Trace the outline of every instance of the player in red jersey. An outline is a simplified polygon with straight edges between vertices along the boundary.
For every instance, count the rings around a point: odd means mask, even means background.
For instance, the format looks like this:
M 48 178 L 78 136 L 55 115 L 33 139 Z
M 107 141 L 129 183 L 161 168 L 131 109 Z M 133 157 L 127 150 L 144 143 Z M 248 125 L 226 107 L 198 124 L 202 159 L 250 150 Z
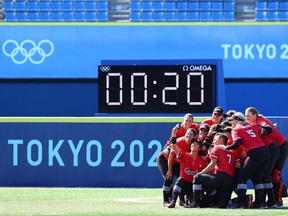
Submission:
M 228 138 L 224 133 L 218 133 L 214 136 L 213 143 L 214 146 L 209 156 L 211 160 L 207 167 L 203 170 L 194 176 L 193 189 L 193 202 L 188 207 L 192 208 L 196 207 L 200 207 L 200 197 L 202 189 L 202 186 L 219 190 L 219 201 L 218 208 L 227 208 L 233 189 L 235 185 L 234 180 L 234 168 L 240 168 L 240 160 L 238 155 L 236 151 L 231 150 L 227 150 L 218 146 L 226 146 Z M 213 169 L 215 169 L 215 174 L 208 174 Z
M 203 124 L 207 124 L 211 127 L 214 124 L 220 124 L 222 122 L 224 113 L 223 108 L 219 106 L 218 106 L 214 108 L 211 118 L 207 119 L 203 121 L 202 121 L 200 125 Z
M 178 178 L 180 173 L 180 166 L 179 162 L 175 158 L 175 153 L 172 153 L 172 152 L 169 146 L 167 146 L 158 156 L 156 160 L 157 164 L 158 167 L 164 179 L 163 186 L 163 205 L 166 206 L 166 204 L 170 203 L 171 195 L 170 191 L 171 192 L 172 188 L 171 187 L 173 182 L 173 178 L 174 176 Z M 192 138 L 196 137 L 197 131 L 192 128 L 188 128 L 186 132 L 185 136 L 184 136 L 177 138 L 177 142 L 176 143 L 182 150 L 186 152 L 190 152 L 190 146 Z
M 245 150 L 247 154 L 247 157 L 244 164 L 237 177 L 237 183 L 238 207 L 243 208 L 245 205 L 245 198 L 247 190 L 247 182 L 250 178 L 254 186 L 255 192 L 255 207 L 260 208 L 264 207 L 265 194 L 264 193 L 263 177 L 269 161 L 269 153 L 268 149 L 265 144 L 262 140 L 260 136 L 266 134 L 270 132 L 270 127 L 265 129 L 257 125 L 246 122 L 245 117 L 241 112 L 237 112 L 227 119 L 231 120 L 232 128 L 232 132 L 233 144 L 226 147 L 227 150 L 234 149 L 241 145 L 242 145 Z
M 199 125 L 198 124 L 194 122 L 194 118 L 192 114 L 190 113 L 186 113 L 183 119 L 183 121 L 180 125 L 178 130 L 175 136 L 176 136 L 176 138 L 183 136 L 184 136 L 187 130 L 187 129 L 192 128 L 194 128 L 197 132 L 199 127 Z M 172 138 L 173 129 L 172 127 L 171 136 Z M 168 145 L 170 145 L 170 141 L 172 140 L 169 140 Z
M 191 152 L 187 153 L 180 149 L 178 145 L 175 143 L 175 139 L 174 138 L 172 142 L 173 152 L 174 150 L 180 162 L 180 175 L 179 177 L 176 181 L 175 185 L 173 189 L 172 199 L 170 203 L 166 206 L 169 208 L 175 208 L 175 206 L 177 199 L 181 192 L 184 194 L 187 194 L 187 202 L 191 202 L 192 200 L 192 184 L 193 176 L 207 166 L 207 164 L 206 160 L 202 159 L 198 154 L 200 150 L 202 145 L 200 141 L 195 138 L 193 140 L 192 138 L 191 148 Z M 175 134 L 177 129 L 178 128 L 175 128 Z
M 274 207 L 273 202 L 275 202 L 273 195 L 275 196 L 276 201 L 278 206 L 283 206 L 282 193 L 284 185 L 281 175 L 281 172 L 284 166 L 287 157 L 288 151 L 288 144 L 287 140 L 274 126 L 268 119 L 263 116 L 259 114 L 259 112 L 256 108 L 252 107 L 248 107 L 245 112 L 246 120 L 252 123 L 261 125 L 266 126 L 270 126 L 272 129 L 272 133 L 267 135 L 266 142 L 269 144 L 270 158 L 269 166 L 266 174 L 266 178 L 270 180 L 265 184 L 267 189 L 268 201 L 267 203 L 268 207 Z M 272 180 L 269 178 L 272 174 Z M 274 188 L 274 195 L 273 193 L 272 188 Z M 272 186 L 271 180 L 274 184 Z M 272 141 L 274 143 L 271 145 Z

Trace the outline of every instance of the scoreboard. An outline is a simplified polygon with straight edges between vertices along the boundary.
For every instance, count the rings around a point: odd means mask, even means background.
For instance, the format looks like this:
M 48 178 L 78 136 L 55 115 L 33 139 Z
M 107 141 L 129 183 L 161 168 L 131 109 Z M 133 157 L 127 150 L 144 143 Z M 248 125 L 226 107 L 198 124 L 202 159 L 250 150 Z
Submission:
M 217 85 L 216 81 L 217 73 L 217 69 L 216 65 L 208 64 L 186 64 L 164 65 L 137 65 L 100 65 L 98 68 L 99 82 L 98 93 L 99 91 L 98 99 L 99 113 L 185 113 L 189 112 L 194 113 L 210 113 L 216 105 L 216 91 Z

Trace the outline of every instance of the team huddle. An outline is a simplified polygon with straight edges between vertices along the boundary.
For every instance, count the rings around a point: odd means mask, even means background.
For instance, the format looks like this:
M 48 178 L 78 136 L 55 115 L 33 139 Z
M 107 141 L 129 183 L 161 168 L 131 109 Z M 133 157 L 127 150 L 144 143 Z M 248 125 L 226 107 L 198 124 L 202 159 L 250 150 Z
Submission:
M 163 206 L 174 209 L 179 198 L 179 206 L 183 206 L 186 208 L 212 207 L 223 208 L 276 208 L 283 205 L 283 197 L 287 196 L 287 191 L 282 179 L 281 172 L 284 166 L 288 151 L 288 144 L 287 140 L 268 119 L 261 115 L 257 109 L 253 107 L 248 107 L 245 111 L 245 115 L 230 109 L 226 114 L 220 106 L 219 106 L 214 108 L 211 118 L 205 120 L 199 124 L 195 123 L 192 114 L 188 113 L 185 115 L 182 123 L 175 126 L 172 130 L 171 137 L 167 142 L 163 150 L 157 157 L 157 165 L 164 179 L 163 186 Z M 255 193 L 255 197 L 251 194 L 247 194 L 247 182 L 250 179 L 253 184 Z M 230 199 L 234 190 L 237 197 Z M 173 178 L 176 177 L 175 184 Z

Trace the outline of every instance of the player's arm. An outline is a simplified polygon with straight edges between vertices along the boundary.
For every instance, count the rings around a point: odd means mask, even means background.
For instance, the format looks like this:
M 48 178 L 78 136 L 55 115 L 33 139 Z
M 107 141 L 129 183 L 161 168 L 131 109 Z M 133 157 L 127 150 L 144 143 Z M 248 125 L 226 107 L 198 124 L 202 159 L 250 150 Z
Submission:
M 176 125 L 173 129 L 172 131 L 171 142 L 172 147 L 176 154 L 179 155 L 181 151 L 181 150 L 176 143 L 177 143 L 176 134 L 179 129 L 179 125 Z
M 194 175 L 193 179 L 194 177 L 194 179 L 198 177 L 198 175 L 202 174 L 206 174 L 210 172 L 215 166 L 217 162 L 217 159 L 216 158 L 212 158 L 212 159 L 208 165 L 200 172 Z
M 167 180 L 168 179 L 171 179 L 173 176 L 173 169 L 172 171 L 174 158 L 176 156 L 174 151 L 170 151 L 170 152 L 167 163 L 169 164 L 167 164 L 168 166 L 168 170 L 165 176 Z
M 241 142 L 241 140 L 235 140 L 230 146 L 226 146 L 226 149 L 229 150 L 235 149 L 240 146 Z

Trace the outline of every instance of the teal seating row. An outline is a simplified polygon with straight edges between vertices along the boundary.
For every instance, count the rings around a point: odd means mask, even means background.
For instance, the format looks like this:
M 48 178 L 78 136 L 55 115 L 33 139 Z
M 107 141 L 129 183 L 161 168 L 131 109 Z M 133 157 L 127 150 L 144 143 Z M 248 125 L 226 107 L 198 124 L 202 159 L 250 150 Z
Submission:
M 209 11 L 201 12 L 193 11 L 189 12 L 183 11 L 176 12 L 170 11 L 163 12 L 159 11 L 149 12 L 148 11 L 142 12 L 132 11 L 131 14 L 131 22 L 200 22 L 227 22 L 234 21 L 234 12 L 232 11 L 224 11 L 226 12 L 218 11 L 213 12 Z
M 74 1 L 22 1 L 4 1 L 3 4 L 3 8 L 5 12 L 8 11 L 62 11 L 96 11 L 94 10 L 103 11 L 107 11 L 108 9 L 108 2 L 106 1 Z
M 257 11 L 256 14 L 256 21 L 288 21 L 288 10 L 286 11 Z
M 70 11 L 66 11 L 48 12 L 43 11 L 39 12 L 17 12 L 19 13 L 11 12 L 7 12 L 5 15 L 7 20 L 14 22 L 66 22 L 103 22 L 108 21 L 108 12 L 103 11 L 101 12 L 96 12 L 92 11 L 86 12 L 80 11 L 74 12 Z
M 230 11 L 235 9 L 235 2 L 233 1 L 229 1 L 225 2 L 221 1 L 146 1 L 132 0 L 130 4 L 131 11 L 150 11 L 154 10 L 155 11 L 177 11 L 175 10 L 182 11 L 224 11 Z
M 288 9 L 288 1 L 276 1 L 270 0 L 268 1 L 256 1 L 256 11 L 287 11 Z

